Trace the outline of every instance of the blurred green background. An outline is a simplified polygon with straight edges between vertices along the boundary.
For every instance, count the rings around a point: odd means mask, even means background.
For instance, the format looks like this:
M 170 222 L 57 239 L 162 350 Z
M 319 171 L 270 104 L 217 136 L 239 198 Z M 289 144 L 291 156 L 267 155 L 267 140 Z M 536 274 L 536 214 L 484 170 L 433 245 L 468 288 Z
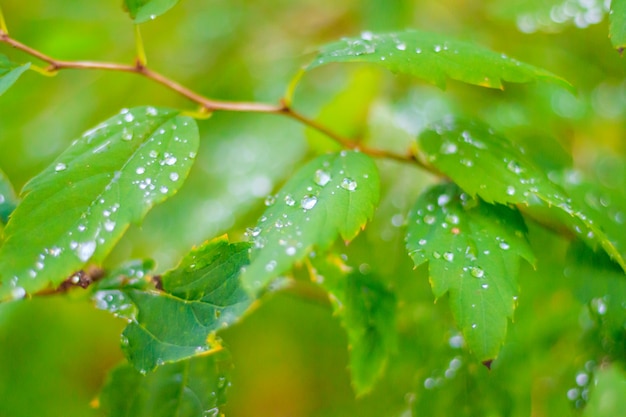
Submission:
M 509 85 L 504 92 L 450 82 L 445 92 L 415 80 L 360 65 L 330 65 L 306 75 L 295 95 L 295 107 L 308 115 L 363 109 L 353 121 L 329 117 L 329 124 L 349 135 L 363 135 L 371 145 L 404 152 L 427 124 L 449 114 L 481 118 L 524 145 L 535 161 L 549 171 L 573 165 L 618 189 L 626 188 L 625 141 L 626 100 L 625 61 L 609 45 L 607 3 L 599 1 L 423 0 L 183 0 L 167 14 L 141 26 L 149 66 L 212 98 L 277 103 L 291 78 L 321 43 L 369 30 L 381 31 L 420 28 L 475 42 L 561 75 L 577 87 L 576 95 L 549 85 Z M 398 295 L 399 347 L 373 392 L 356 399 L 350 385 L 346 336 L 322 295 L 306 300 L 290 292 L 271 295 L 253 314 L 221 335 L 234 356 L 235 368 L 226 414 L 233 417 L 368 416 L 564 416 L 581 414 L 598 369 L 612 363 L 620 379 L 619 362 L 625 358 L 624 312 L 626 289 L 609 263 L 604 274 L 584 265 L 599 265 L 599 261 L 576 255 L 565 240 L 530 223 L 530 238 L 538 258 L 536 270 L 526 264 L 521 270 L 519 306 L 506 343 L 490 373 L 465 351 L 444 298 L 434 304 L 424 267 L 414 271 L 404 249 L 402 224 L 409 207 L 432 178 L 414 168 L 379 160 L 383 187 L 381 205 L 370 227 L 349 246 L 338 246 L 353 267 L 373 272 Z M 264 197 L 277 188 L 322 141 L 291 120 L 267 115 L 218 113 L 200 123 L 202 145 L 190 178 L 176 197 L 153 210 L 141 225 L 132 227 L 106 262 L 107 268 L 132 258 L 155 258 L 160 272 L 172 267 L 191 247 L 228 231 L 232 240 L 240 240 L 262 211 Z M 92 404 L 110 368 L 122 359 L 118 335 L 126 323 L 98 310 L 80 290 L 67 297 L 44 297 L 0 305 L 0 417 L 97 416 Z M 67 70 L 50 79 L 29 70 L 0 100 L 0 165 L 18 190 L 84 131 L 126 107 L 146 104 L 193 109 L 184 99 L 147 80 L 129 74 Z M 0 1 L 12 36 L 56 58 L 133 62 L 134 56 L 133 27 L 119 0 L 78 1 L 66 0 Z M 20 63 L 30 58 L 1 44 L 0 51 Z M 603 313 L 603 304 L 619 307 Z

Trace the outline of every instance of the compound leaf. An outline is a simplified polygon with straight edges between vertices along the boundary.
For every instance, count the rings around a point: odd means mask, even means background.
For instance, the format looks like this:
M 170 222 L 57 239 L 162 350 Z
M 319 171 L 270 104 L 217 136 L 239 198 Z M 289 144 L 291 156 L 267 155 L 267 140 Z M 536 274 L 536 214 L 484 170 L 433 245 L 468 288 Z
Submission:
M 226 401 L 226 392 L 230 384 L 230 371 L 232 366 L 229 354 L 225 350 L 209 355 L 204 355 L 176 363 L 164 365 L 153 373 L 142 375 L 129 364 L 123 364 L 117 367 L 110 373 L 107 381 L 100 395 L 100 407 L 106 416 L 117 417 L 167 417 L 171 416 L 186 417 L 197 417 L 220 416 L 220 408 Z
M 408 252 L 417 267 L 428 261 L 430 280 L 434 295 L 439 298 L 448 292 L 452 311 L 469 347 L 482 362 L 494 359 L 505 339 L 508 320 L 512 317 L 516 302 L 517 278 L 520 256 L 534 264 L 534 258 L 526 238 L 526 229 L 523 219 L 516 209 L 501 205 L 493 205 L 479 199 L 475 199 L 462 192 L 455 184 L 445 184 L 432 187 L 421 195 L 409 215 L 406 243 Z
M 419 137 L 418 143 L 428 162 L 448 176 L 465 191 L 473 196 L 477 195 L 487 202 L 495 202 L 505 204 L 523 204 L 527 206 L 545 206 L 560 213 L 558 217 L 560 222 L 585 240 L 593 248 L 598 244 L 616 261 L 626 270 L 626 261 L 599 225 L 590 217 L 593 213 L 579 206 L 557 185 L 552 182 L 541 169 L 534 165 L 525 155 L 523 150 L 505 138 L 494 133 L 492 129 L 480 123 L 454 120 L 449 120 L 422 132 Z
M 379 176 L 374 162 L 366 155 L 353 151 L 343 151 L 339 153 L 325 155 L 318 157 L 300 169 L 284 186 L 277 195 L 270 198 L 269 205 L 255 228 L 248 231 L 254 242 L 251 257 L 251 262 L 242 275 L 242 282 L 251 291 L 256 292 L 261 289 L 271 280 L 291 268 L 294 263 L 300 260 L 315 246 L 324 249 L 330 246 L 339 234 L 346 241 L 353 239 L 372 216 L 379 197 Z
M 0 53 L 0 95 L 1 95 L 16 82 L 19 77 L 30 67 L 30 63 L 27 63 L 21 66 L 12 62 L 4 55 Z
M 611 9 L 609 17 L 610 22 L 609 31 L 609 36 L 614 47 L 621 52 L 626 48 L 626 1 L 622 0 L 611 0 Z
M 138 24 L 151 20 L 165 13 L 177 4 L 180 0 L 124 0 L 124 6 L 135 23 Z
M 529 65 L 479 46 L 449 38 L 448 36 L 414 30 L 381 34 L 365 32 L 359 37 L 347 38 L 325 45 L 312 63 L 308 66 L 309 70 L 325 64 L 337 62 L 365 62 L 378 64 L 394 72 L 416 76 L 445 89 L 447 78 L 471 84 L 494 88 L 503 88 L 502 81 L 522 83 L 540 80 L 552 82 L 572 90 L 571 85 L 561 78 L 545 70 Z
M 18 298 L 52 284 L 57 285 L 89 261 L 100 261 L 107 255 L 131 223 L 139 222 L 153 206 L 165 200 L 177 192 L 189 172 L 199 144 L 199 136 L 195 120 L 179 115 L 179 111 L 150 107 L 139 107 L 125 110 L 89 131 L 76 141 L 47 168 L 28 183 L 22 191 L 23 199 L 12 215 L 5 230 L 6 241 L 0 250 L 0 269 L 3 273 L 0 299 L 11 295 Z
M 252 301 L 247 292 L 241 287 L 239 279 L 241 268 L 249 263 L 249 243 L 229 243 L 227 237 L 219 237 L 190 252 L 181 262 L 179 266 L 163 275 L 162 280 L 163 292 L 131 289 L 123 292 L 128 301 L 134 306 L 136 313 L 122 335 L 123 350 L 129 360 L 138 370 L 149 371 L 162 364 L 181 360 L 220 347 L 218 340 L 213 337 L 217 330 L 227 327 L 238 319 L 249 307 Z

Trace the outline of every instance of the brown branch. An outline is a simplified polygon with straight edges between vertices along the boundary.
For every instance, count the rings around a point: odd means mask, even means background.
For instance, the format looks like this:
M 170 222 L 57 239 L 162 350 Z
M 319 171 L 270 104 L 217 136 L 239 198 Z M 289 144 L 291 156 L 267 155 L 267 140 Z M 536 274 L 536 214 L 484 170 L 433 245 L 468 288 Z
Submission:
M 327 136 L 345 148 L 352 149 L 357 149 L 364 153 L 376 157 L 381 157 L 402 162 L 415 164 L 427 170 L 432 170 L 412 155 L 401 155 L 383 150 L 365 147 L 358 142 L 345 138 L 322 124 L 299 113 L 283 101 L 279 105 L 251 102 L 235 102 L 210 99 L 147 67 L 138 61 L 133 65 L 106 62 L 90 61 L 68 61 L 55 59 L 37 50 L 14 39 L 0 29 L 0 41 L 26 53 L 48 64 L 47 70 L 51 73 L 66 69 L 97 70 L 124 72 L 136 74 L 149 79 L 181 95 L 191 101 L 199 105 L 208 112 L 219 111 L 250 112 L 274 114 L 282 115 L 293 119 Z

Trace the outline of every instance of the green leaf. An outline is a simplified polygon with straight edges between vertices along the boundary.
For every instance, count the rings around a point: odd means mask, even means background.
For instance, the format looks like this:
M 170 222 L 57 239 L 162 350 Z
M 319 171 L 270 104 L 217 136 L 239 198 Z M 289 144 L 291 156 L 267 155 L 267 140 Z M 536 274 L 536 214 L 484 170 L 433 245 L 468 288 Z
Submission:
M 322 261 L 317 258 L 312 258 L 316 275 L 315 279 L 329 294 L 329 298 L 332 304 L 334 313 L 340 318 L 342 325 L 346 330 L 349 342 L 350 362 L 350 367 L 353 385 L 358 396 L 370 392 L 377 380 L 381 377 L 391 353 L 395 352 L 397 348 L 396 313 L 396 300 L 394 294 L 388 290 L 373 276 L 367 276 L 355 271 L 346 273 L 346 267 L 339 261 L 331 263 Z
M 219 409 L 226 401 L 226 392 L 230 384 L 230 371 L 232 367 L 229 353 L 222 351 L 209 355 L 205 355 L 161 367 L 156 372 L 145 375 L 139 373 L 128 364 L 123 364 L 115 368 L 110 374 L 100 396 L 100 407 L 106 416 L 115 417 L 205 417 L 221 415 Z
M 481 361 L 489 361 L 496 357 L 505 339 L 508 321 L 512 317 L 516 302 L 517 278 L 520 256 L 534 264 L 534 258 L 526 238 L 526 229 L 523 219 L 516 209 L 501 205 L 493 205 L 479 199 L 474 199 L 464 193 L 454 184 L 442 184 L 431 188 L 421 195 L 409 215 L 407 235 L 407 249 L 416 266 L 429 262 L 429 272 L 431 285 L 436 299 L 449 292 L 451 309 L 469 347 Z
M 0 95 L 1 95 L 16 82 L 19 77 L 30 67 L 30 63 L 27 63 L 21 66 L 12 62 L 4 55 L 0 53 Z
M 523 150 L 485 125 L 475 122 L 468 122 L 456 120 L 447 120 L 420 134 L 418 144 L 428 162 L 453 180 L 465 191 L 473 196 L 477 195 L 487 202 L 495 202 L 505 204 L 523 204 L 527 206 L 547 206 L 553 211 L 562 212 L 559 218 L 563 225 L 585 239 L 592 246 L 599 245 L 626 270 L 626 261 L 605 233 L 591 217 L 592 213 L 574 203 L 559 186 L 550 181 L 543 171 L 532 163 L 526 156 Z
M 610 417 L 626 415 L 626 374 L 615 363 L 607 368 L 600 368 L 595 376 L 591 390 L 589 401 L 583 413 L 583 417 Z
M 198 248 L 191 251 L 181 262 L 179 266 L 163 275 L 162 280 L 164 292 L 132 290 L 123 291 L 127 298 L 135 306 L 137 313 L 122 335 L 123 349 L 128 359 L 138 370 L 147 371 L 167 362 L 178 361 L 220 347 L 219 342 L 213 338 L 216 331 L 232 324 L 248 309 L 252 302 L 246 291 L 241 287 L 239 279 L 241 268 L 249 263 L 249 243 L 229 243 L 225 236 L 213 240 Z
M 621 53 L 626 47 L 626 1 L 622 0 L 611 0 L 611 8 L 609 17 L 610 23 L 609 32 L 609 36 L 614 47 Z
M 4 172 L 0 169 L 0 222 L 6 224 L 8 220 L 9 216 L 14 210 L 18 204 L 18 200 L 15 194 L 13 187 L 11 183 Z
M 157 17 L 165 13 L 177 4 L 180 0 L 124 0 L 124 6 L 135 23 L 138 24 L 151 20 L 153 20 Z
M 255 228 L 248 231 L 254 242 L 250 264 L 242 275 L 242 281 L 249 291 L 256 292 L 264 287 L 269 281 L 290 269 L 295 263 L 303 258 L 315 245 L 321 250 L 328 248 L 339 235 L 347 242 L 355 237 L 372 216 L 379 197 L 379 178 L 376 166 L 369 156 L 354 151 L 343 151 L 339 153 L 325 155 L 318 157 L 300 169 L 283 187 L 277 195 L 265 202 L 269 205 Z
M 309 70 L 325 64 L 339 62 L 366 62 L 378 64 L 394 72 L 416 76 L 445 89 L 447 78 L 471 84 L 494 88 L 503 88 L 502 81 L 524 83 L 538 80 L 553 82 L 569 89 L 573 88 L 568 82 L 545 70 L 529 65 L 479 46 L 453 39 L 447 36 L 414 30 L 381 34 L 363 32 L 361 37 L 347 38 L 323 46 L 319 54 L 307 69 Z
M 91 260 L 97 262 L 107 255 L 131 223 L 138 223 L 153 206 L 175 194 L 188 174 L 199 144 L 199 136 L 195 120 L 179 115 L 179 111 L 150 107 L 138 107 L 122 112 L 87 132 L 77 140 L 47 168 L 27 184 L 22 191 L 24 198 L 13 214 L 5 230 L 6 241 L 0 250 L 0 269 L 3 281 L 0 290 L 0 299 L 11 295 L 18 297 L 60 283 Z

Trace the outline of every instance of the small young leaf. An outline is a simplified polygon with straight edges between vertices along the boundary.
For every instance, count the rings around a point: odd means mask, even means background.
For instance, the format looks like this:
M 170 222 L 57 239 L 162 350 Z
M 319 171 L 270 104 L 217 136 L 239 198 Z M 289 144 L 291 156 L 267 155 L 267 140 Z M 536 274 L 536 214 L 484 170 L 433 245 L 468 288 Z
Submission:
M 135 23 L 138 24 L 151 20 L 153 20 L 157 17 L 165 13 L 179 2 L 179 0 L 124 0 L 124 6 Z
M 339 153 L 320 156 L 303 167 L 288 181 L 277 195 L 271 197 L 266 202 L 269 206 L 255 228 L 248 231 L 254 243 L 250 264 L 242 275 L 242 282 L 251 292 L 256 292 L 263 288 L 269 281 L 291 268 L 294 263 L 300 260 L 315 246 L 324 249 L 330 246 L 339 234 L 346 241 L 353 239 L 372 216 L 379 197 L 379 179 L 377 169 L 373 161 L 366 155 L 352 151 L 343 151 Z
M 9 216 L 14 210 L 18 204 L 18 200 L 16 196 L 11 183 L 4 172 L 0 169 L 0 220 L 3 224 L 7 223 Z
M 622 0 L 611 0 L 611 8 L 609 18 L 610 21 L 609 34 L 612 44 L 621 54 L 626 46 L 626 1 Z
M 524 83 L 538 80 L 553 82 L 569 89 L 573 88 L 567 81 L 545 70 L 529 65 L 482 47 L 452 39 L 442 35 L 414 30 L 382 34 L 363 32 L 361 37 L 348 38 L 322 46 L 319 54 L 307 69 L 312 69 L 325 64 L 337 62 L 366 62 L 378 64 L 394 72 L 412 75 L 445 89 L 447 78 L 471 84 L 494 88 L 503 88 L 502 81 Z
M 5 230 L 6 241 L 0 250 L 0 270 L 2 274 L 1 299 L 11 295 L 19 297 L 44 288 L 50 284 L 57 285 L 90 260 L 99 261 L 107 255 L 131 223 L 140 221 L 152 207 L 176 193 L 189 172 L 199 144 L 197 125 L 193 119 L 179 115 L 178 111 L 149 107 L 138 107 L 121 113 L 84 134 L 46 169 L 27 184 L 22 192 L 24 199 L 14 212 Z
M 249 263 L 249 243 L 229 243 L 225 236 L 213 240 L 190 252 L 181 262 L 179 266 L 163 275 L 162 280 L 164 292 L 148 292 L 136 290 L 123 291 L 125 295 L 136 308 L 137 313 L 122 335 L 123 349 L 129 361 L 139 370 L 149 371 L 164 363 L 178 361 L 218 347 L 218 342 L 212 343 L 208 340 L 210 335 L 238 320 L 249 307 L 252 301 L 245 290 L 241 287 L 239 279 L 241 268 Z
M 203 355 L 181 362 L 165 365 L 153 373 L 142 375 L 128 364 L 123 364 L 112 370 L 100 395 L 100 407 L 106 416 L 113 417 L 168 417 L 172 416 L 187 417 L 220 416 L 219 408 L 226 402 L 226 392 L 230 384 L 230 371 L 232 367 L 230 356 L 225 350 L 208 355 Z
M 454 184 L 443 184 L 431 188 L 422 194 L 409 214 L 408 227 L 406 239 L 408 252 L 417 267 L 428 260 L 431 286 L 437 299 L 449 292 L 451 309 L 469 347 L 482 362 L 494 359 L 505 339 L 508 319 L 512 317 L 516 302 L 517 278 L 520 256 L 534 264 L 534 258 L 526 238 L 526 229 L 523 219 L 516 209 L 501 205 L 493 205 L 479 199 L 474 199 L 464 193 Z
M 350 367 L 353 385 L 358 396 L 370 391 L 383 372 L 390 354 L 396 351 L 397 345 L 397 334 L 395 324 L 396 302 L 395 296 L 373 277 L 363 275 L 358 272 L 345 273 L 345 267 L 340 267 L 335 263 L 325 262 L 317 258 L 313 260 L 318 276 L 316 280 L 328 292 L 335 314 L 340 317 L 342 325 L 346 330 L 348 336 L 350 357 Z
M 0 95 L 2 95 L 8 88 L 12 86 L 23 73 L 30 67 L 30 63 L 27 63 L 21 66 L 12 62 L 4 55 L 0 53 Z
M 559 217 L 565 226 L 586 240 L 592 246 L 601 245 L 604 250 L 626 270 L 626 262 L 602 229 L 590 217 L 592 213 L 575 204 L 559 186 L 550 181 L 541 169 L 537 167 L 524 155 L 524 151 L 503 137 L 496 134 L 488 127 L 480 123 L 449 120 L 421 133 L 418 143 L 428 162 L 455 181 L 462 189 L 473 196 L 477 195 L 487 202 L 495 202 L 505 204 L 545 205 L 564 214 Z

